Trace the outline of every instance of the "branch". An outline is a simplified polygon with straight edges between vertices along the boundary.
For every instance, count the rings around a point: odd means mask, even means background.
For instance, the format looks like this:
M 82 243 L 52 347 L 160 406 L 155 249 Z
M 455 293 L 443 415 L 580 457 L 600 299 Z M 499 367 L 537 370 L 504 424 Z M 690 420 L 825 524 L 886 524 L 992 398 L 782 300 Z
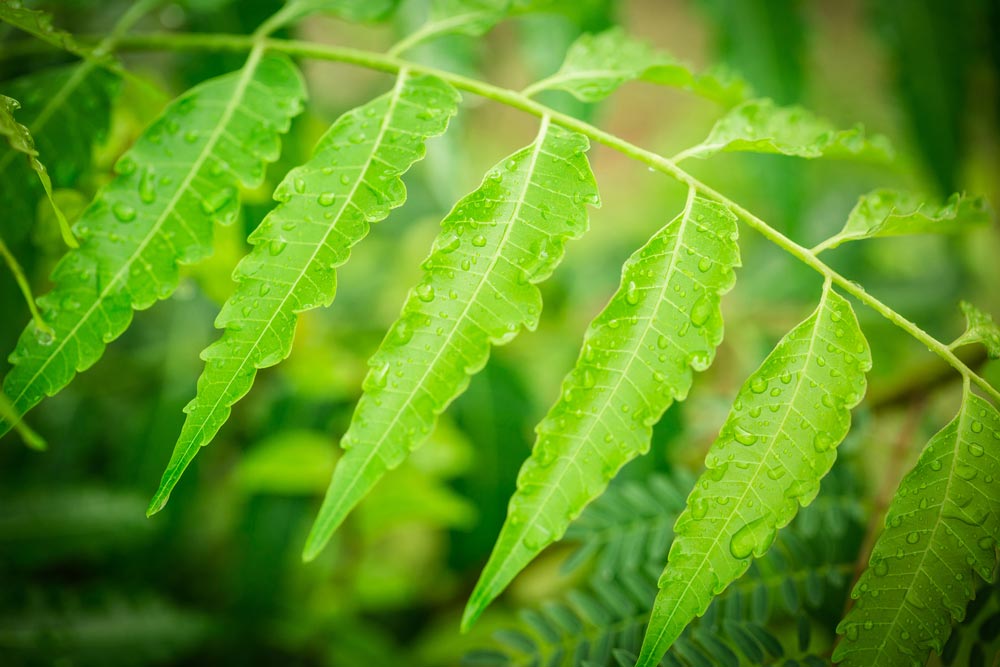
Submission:
M 670 176 L 694 189 L 701 194 L 728 207 L 748 225 L 767 239 L 882 316 L 920 342 L 960 373 L 966 379 L 974 383 L 1000 404 L 1000 391 L 977 374 L 945 345 L 866 291 L 861 285 L 842 276 L 818 258 L 808 249 L 798 244 L 743 207 L 680 168 L 672 160 L 640 147 L 578 119 L 550 108 L 519 93 L 471 78 L 372 51 L 324 45 L 300 40 L 267 39 L 262 41 L 267 50 L 303 57 L 342 62 L 388 73 L 396 73 L 403 68 L 440 77 L 459 89 L 541 117 L 548 116 L 557 124 L 582 134 Z M 150 33 L 120 38 L 116 46 L 121 49 L 212 50 L 249 51 L 261 40 L 252 36 L 223 34 L 165 33 Z

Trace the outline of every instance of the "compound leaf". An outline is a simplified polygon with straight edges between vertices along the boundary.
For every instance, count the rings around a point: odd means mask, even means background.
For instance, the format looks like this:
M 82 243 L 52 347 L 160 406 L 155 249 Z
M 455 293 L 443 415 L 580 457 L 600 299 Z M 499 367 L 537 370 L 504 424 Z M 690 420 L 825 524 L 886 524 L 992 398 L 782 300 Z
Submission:
M 967 329 L 956 341 L 951 344 L 952 348 L 967 344 L 980 343 L 986 348 L 989 359 L 1000 359 L 1000 328 L 993 320 L 992 316 L 982 311 L 969 302 L 961 301 L 960 306 L 966 318 Z
M 975 572 L 988 581 L 994 581 L 997 564 L 997 549 L 1000 544 L 1000 499 L 994 487 L 1000 476 L 1000 415 L 994 407 L 966 389 L 961 408 L 955 419 L 931 439 L 914 468 L 902 481 L 887 514 L 884 529 L 873 550 L 868 567 L 852 594 L 857 602 L 837 628 L 844 637 L 833 658 L 845 666 L 906 666 L 926 663 L 931 648 L 940 654 L 951 631 L 952 619 L 961 621 L 976 586 Z
M 565 241 L 581 236 L 587 227 L 586 205 L 598 203 L 597 189 L 585 154 L 589 144 L 585 137 L 550 124 L 546 116 L 535 141 L 491 169 L 479 189 L 460 200 L 445 219 L 431 254 L 425 262 L 423 279 L 411 290 L 401 314 L 370 361 L 363 394 L 341 443 L 346 452 L 340 460 L 304 551 L 307 559 L 315 557 L 350 510 L 388 470 L 397 467 L 430 433 L 438 416 L 487 362 L 491 347 L 512 340 L 522 328 L 535 329 L 541 309 L 541 294 L 535 285 L 549 276 L 563 256 Z
M 458 95 L 451 86 L 436 77 L 401 74 L 392 91 L 341 116 L 318 142 L 311 160 L 289 172 L 273 196 L 280 202 L 249 238 L 254 250 L 240 262 L 235 272 L 236 291 L 224 306 L 216 322 L 226 333 L 202 353 L 207 366 L 199 381 L 197 397 L 184 409 L 188 415 L 163 479 L 150 507 L 150 513 L 162 508 L 182 473 L 201 447 L 208 444 L 230 415 L 230 407 L 250 390 L 257 369 L 278 363 L 289 355 L 299 313 L 332 303 L 336 288 L 336 269 L 348 260 L 351 248 L 368 234 L 369 224 L 386 218 L 390 210 L 403 204 L 406 194 L 400 176 L 424 156 L 426 139 L 443 133 L 457 109 Z
M 482 611 L 543 548 L 562 537 L 570 522 L 599 494 L 623 465 L 649 449 L 653 426 L 673 401 L 685 399 L 693 380 L 693 370 L 707 369 L 724 334 L 719 298 L 735 284 L 734 267 L 739 265 L 736 217 L 724 206 L 696 196 L 691 190 L 684 211 L 661 230 L 625 263 L 620 288 L 590 326 L 577 364 L 563 382 L 561 397 L 536 429 L 538 437 L 531 457 L 523 465 L 501 534 L 467 606 L 463 623 L 467 628 Z
M 862 196 L 850 213 L 842 231 L 816 248 L 814 252 L 836 247 L 845 242 L 870 238 L 917 234 L 942 234 L 961 233 L 990 222 L 991 214 L 984 197 L 971 198 L 961 193 L 953 193 L 942 206 L 928 205 L 925 198 L 915 193 L 895 190 L 879 189 Z
M 674 526 L 675 535 L 642 648 L 639 666 L 653 667 L 692 619 L 704 613 L 713 598 L 747 570 L 753 557 L 761 557 L 773 543 L 777 530 L 792 521 L 800 505 L 807 505 L 816 497 L 822 479 L 834 462 L 837 446 L 846 435 L 850 424 L 850 409 L 860 401 L 866 386 L 865 374 L 871 367 L 870 351 L 849 303 L 826 285 L 817 309 L 786 335 L 740 390 L 730 414 L 706 457 L 706 470 L 688 498 L 687 508 Z
M 117 177 L 98 193 L 75 227 L 82 246 L 68 253 L 53 270 L 54 289 L 38 301 L 53 335 L 29 323 L 10 358 L 13 367 L 3 386 L 20 416 L 48 395 L 55 395 L 78 373 L 99 360 L 105 346 L 128 327 L 134 310 L 142 310 L 173 293 L 178 281 L 178 264 L 195 262 L 210 253 L 213 221 L 233 221 L 239 208 L 237 185 L 252 186 L 262 182 L 266 163 L 277 158 L 280 151 L 280 137 L 302 105 L 303 83 L 293 63 L 284 57 L 260 57 L 256 51 L 244 69 L 200 84 L 175 100 L 117 163 Z M 11 428 L 6 419 L 0 423 L 0 435 Z
M 17 116 L 33 137 L 39 160 L 48 167 L 47 172 L 55 188 L 74 186 L 82 174 L 90 167 L 93 146 L 106 134 L 110 118 L 110 106 L 118 87 L 118 77 L 87 62 L 72 66 L 51 68 L 23 76 L 5 84 L 6 92 L 22 104 Z M 0 229 L 12 243 L 24 237 L 32 227 L 38 200 L 46 194 L 43 184 L 17 151 L 6 147 L 0 149 L 0 195 L 8 208 L 0 223 Z
M 571 45 L 563 64 L 555 74 L 529 87 L 524 94 L 532 95 L 543 90 L 561 89 L 586 102 L 596 102 L 608 96 L 624 83 L 635 79 L 689 90 L 699 95 L 730 106 L 743 101 L 748 95 L 748 85 L 739 77 L 719 71 L 697 74 L 687 65 L 667 54 L 652 48 L 646 43 L 631 37 L 620 27 L 614 27 L 598 34 L 584 34 Z
M 758 99 L 745 102 L 734 108 L 716 123 L 709 135 L 702 143 L 680 153 L 675 159 L 680 160 L 690 157 L 707 158 L 719 152 L 738 151 L 781 154 L 806 158 L 830 157 L 866 159 L 884 161 L 891 159 L 892 149 L 887 139 L 881 135 L 866 137 L 863 127 L 858 125 L 848 130 L 838 130 L 829 122 L 800 107 L 780 107 L 769 99 Z

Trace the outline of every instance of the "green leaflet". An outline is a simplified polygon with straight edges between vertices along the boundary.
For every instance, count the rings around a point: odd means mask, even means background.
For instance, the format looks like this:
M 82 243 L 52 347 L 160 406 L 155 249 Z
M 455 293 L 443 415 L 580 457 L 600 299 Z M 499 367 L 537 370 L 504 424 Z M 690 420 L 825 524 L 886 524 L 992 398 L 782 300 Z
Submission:
M 133 310 L 145 309 L 174 292 L 178 278 L 178 264 L 194 262 L 210 253 L 213 221 L 233 221 L 238 211 L 237 185 L 257 185 L 263 180 L 265 164 L 277 158 L 280 148 L 279 134 L 287 130 L 291 117 L 300 110 L 304 84 L 293 64 L 285 58 L 264 57 L 256 50 L 242 70 L 199 84 L 173 102 L 117 163 L 118 176 L 101 191 L 75 226 L 82 247 L 67 254 L 53 270 L 54 290 L 39 300 L 53 336 L 29 324 L 9 360 L 14 365 L 3 386 L 20 416 L 48 395 L 53 395 L 69 383 L 77 371 L 83 371 L 99 359 L 106 344 L 122 333 L 130 323 Z M 11 427 L 5 419 L 0 425 L 0 435 Z
M 534 84 L 523 92 L 528 96 L 544 90 L 557 89 L 566 91 L 582 101 L 595 102 L 607 97 L 625 82 L 639 79 L 663 85 L 685 89 L 728 106 L 742 102 L 748 95 L 748 85 L 740 78 L 720 71 L 697 74 L 687 65 L 667 54 L 653 49 L 645 42 L 631 38 L 621 27 L 614 27 L 598 34 L 584 34 L 572 44 L 562 65 L 555 74 Z
M 21 107 L 17 100 L 0 94 L 0 135 L 5 136 L 11 149 L 24 155 L 38 179 L 59 222 L 65 242 L 71 247 L 78 247 L 78 243 L 70 231 L 68 222 L 53 199 L 52 184 L 46 168 L 38 158 L 38 153 L 28 128 L 16 121 L 12 113 Z
M 942 234 L 961 233 L 990 222 L 992 217 L 986 200 L 982 197 L 971 198 L 961 193 L 953 193 L 942 206 L 926 205 L 927 197 L 910 192 L 880 189 L 862 196 L 850 213 L 843 230 L 815 248 L 814 252 L 837 247 L 845 242 L 870 238 L 916 234 Z
M 199 381 L 197 397 L 184 409 L 189 413 L 162 481 L 148 511 L 157 512 L 200 447 L 208 444 L 230 415 L 230 407 L 250 390 L 257 369 L 275 365 L 290 354 L 298 313 L 332 303 L 336 287 L 335 269 L 348 260 L 351 247 L 367 235 L 370 223 L 380 221 L 405 201 L 406 193 L 400 176 L 425 155 L 425 139 L 442 134 L 457 109 L 458 95 L 450 85 L 432 76 L 410 76 L 403 72 L 392 91 L 340 117 L 319 141 L 309 162 L 289 172 L 273 195 L 280 202 L 249 238 L 254 250 L 240 262 L 234 274 L 238 287 L 221 311 L 216 324 L 227 329 L 221 338 L 202 353 L 207 366 Z
M 684 211 L 662 229 L 625 263 L 620 288 L 589 327 L 577 364 L 563 382 L 561 397 L 536 429 L 538 437 L 531 457 L 523 465 L 501 534 L 467 606 L 462 626 L 468 628 L 484 609 L 545 546 L 561 538 L 569 524 L 587 504 L 603 492 L 609 482 L 624 464 L 648 450 L 653 426 L 673 401 L 685 399 L 693 380 L 693 371 L 707 369 L 723 336 L 720 297 L 736 283 L 733 268 L 739 265 L 736 217 L 723 206 L 696 196 L 691 190 Z
M 541 296 L 536 284 L 549 276 L 563 256 L 565 241 L 581 236 L 587 227 L 586 205 L 599 203 L 596 185 L 585 154 L 589 144 L 585 137 L 552 125 L 545 116 L 535 142 L 507 158 L 490 170 L 479 189 L 459 201 L 442 223 L 442 229 L 424 265 L 424 278 L 410 293 L 401 314 L 370 361 L 362 397 L 341 444 L 345 450 L 305 547 L 305 559 L 314 558 L 347 514 L 389 469 L 395 468 L 430 434 L 439 413 L 468 386 L 469 378 L 486 364 L 491 347 L 513 340 L 521 328 L 535 329 L 541 309 Z
M 748 101 L 734 108 L 716 123 L 709 135 L 702 143 L 684 151 L 674 158 L 676 162 L 691 157 L 706 158 L 723 151 L 745 151 L 761 153 L 774 153 L 807 158 L 831 157 L 864 159 L 882 161 L 891 159 L 893 152 L 888 140 L 882 134 L 867 138 L 863 127 L 858 125 L 849 130 L 838 130 L 829 122 L 800 107 L 780 107 L 767 98 Z
M 747 570 L 753 557 L 761 557 L 771 545 L 778 530 L 794 518 L 799 506 L 811 503 L 836 456 L 836 448 L 850 429 L 850 409 L 860 401 L 866 388 L 865 374 L 871 367 L 870 351 L 849 303 L 826 285 L 819 305 L 810 316 L 786 335 L 740 390 L 730 414 L 706 457 L 706 470 L 688 498 L 688 506 L 675 525 L 675 535 L 647 631 L 638 665 L 653 667 L 692 619 L 704 613 L 712 599 Z
M 390 50 L 389 55 L 397 55 L 421 43 L 444 35 L 453 34 L 476 36 L 484 34 L 508 15 L 510 0 L 431 0 L 429 16 L 427 22 L 416 31 L 403 39 Z
M 885 528 L 874 547 L 868 568 L 851 595 L 858 601 L 837 628 L 845 638 L 837 647 L 834 660 L 846 666 L 882 667 L 924 665 L 932 648 L 940 654 L 951 631 L 952 618 L 961 622 L 976 583 L 975 572 L 988 581 L 994 581 L 1000 540 L 1000 499 L 995 488 L 1000 472 L 1000 415 L 992 405 L 965 389 L 961 410 L 955 419 L 931 439 L 913 470 L 903 479 L 886 516 Z
M 989 314 L 985 313 L 967 301 L 961 301 L 960 306 L 966 318 L 967 328 L 965 332 L 949 346 L 955 348 L 966 344 L 979 343 L 983 344 L 990 359 L 1000 359 L 1000 329 Z
M 23 107 L 17 114 L 32 136 L 40 161 L 47 165 L 49 177 L 56 188 L 74 186 L 80 177 L 90 166 L 93 146 L 107 133 L 111 102 L 117 92 L 118 77 L 87 62 L 72 66 L 51 68 L 24 76 L 4 84 L 6 93 L 20 101 Z M 0 219 L 0 231 L 13 243 L 24 237 L 34 225 L 37 203 L 46 193 L 43 184 L 17 151 L 3 146 L 0 150 L 0 195 L 9 207 Z

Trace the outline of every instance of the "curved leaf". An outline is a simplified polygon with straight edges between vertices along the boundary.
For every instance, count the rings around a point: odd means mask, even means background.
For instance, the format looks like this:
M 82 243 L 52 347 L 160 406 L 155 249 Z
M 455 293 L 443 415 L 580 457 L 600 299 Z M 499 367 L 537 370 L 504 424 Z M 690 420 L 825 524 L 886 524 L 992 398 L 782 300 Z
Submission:
M 807 158 L 831 157 L 864 159 L 886 161 L 892 157 L 893 151 L 887 139 L 881 135 L 866 137 L 863 127 L 858 125 L 849 130 L 838 130 L 829 122 L 800 107 L 780 107 L 768 99 L 749 100 L 734 108 L 716 123 L 709 135 L 702 143 L 684 151 L 675 157 L 675 162 L 690 157 L 707 158 L 719 152 L 743 151 L 761 153 L 774 153 Z
M 723 334 L 720 297 L 736 283 L 733 268 L 739 264 L 736 217 L 722 205 L 696 196 L 692 189 L 683 212 L 660 231 L 625 263 L 620 288 L 589 327 L 577 365 L 563 382 L 561 397 L 536 429 L 538 437 L 531 457 L 523 464 L 505 522 L 491 556 L 468 603 L 462 625 L 467 628 L 482 611 L 543 548 L 562 537 L 569 524 L 589 502 L 606 490 L 607 484 L 624 464 L 648 450 L 653 426 L 673 401 L 685 399 L 693 380 L 693 370 L 704 370 L 712 361 Z
M 47 165 L 52 184 L 57 188 L 75 186 L 81 175 L 90 167 L 93 147 L 108 131 L 111 102 L 117 92 L 118 77 L 87 62 L 73 66 L 50 68 L 15 79 L 5 84 L 5 92 L 23 104 L 17 115 L 33 137 L 40 161 Z M 16 151 L 4 147 L 0 152 L 0 194 L 7 207 L 4 216 L 0 217 L 0 230 L 12 243 L 24 237 L 34 225 L 37 201 L 46 194 L 42 183 Z
M 14 111 L 20 108 L 20 103 L 14 99 L 0 94 L 0 135 L 5 136 L 11 149 L 25 156 L 29 165 L 36 174 L 39 181 L 59 222 L 66 243 L 71 247 L 79 247 L 69 228 L 68 222 L 53 199 L 52 184 L 46 168 L 38 158 L 38 153 L 28 128 L 16 121 L 13 115 Z
M 406 194 L 400 176 L 425 155 L 425 139 L 443 133 L 457 109 L 458 95 L 450 85 L 433 76 L 410 76 L 403 72 L 392 91 L 342 116 L 319 141 L 310 161 L 288 173 L 273 195 L 280 202 L 249 238 L 254 250 L 240 262 L 234 274 L 238 288 L 224 306 L 216 322 L 226 333 L 201 354 L 208 364 L 199 381 L 197 397 L 185 408 L 187 419 L 149 511 L 154 512 L 163 507 L 182 473 L 201 447 L 207 445 L 229 417 L 230 407 L 250 390 L 257 370 L 278 363 L 289 355 L 299 313 L 332 303 L 336 288 L 336 269 L 348 260 L 351 247 L 367 235 L 370 224 L 386 218 L 390 210 L 403 204 Z
M 971 198 L 961 193 L 953 193 L 943 205 L 938 206 L 928 205 L 925 198 L 912 192 L 880 189 L 862 196 L 850 213 L 842 231 L 813 250 L 817 252 L 836 247 L 845 242 L 870 238 L 917 234 L 944 234 L 961 233 L 990 222 L 991 214 L 985 199 L 981 197 Z
M 960 306 L 966 318 L 967 328 L 965 332 L 951 344 L 952 348 L 967 344 L 980 343 L 986 348 L 989 359 L 1000 359 L 1000 328 L 993 320 L 992 316 L 980 310 L 969 302 L 961 301 Z
M 1000 498 L 995 487 L 1000 476 L 1000 414 L 991 404 L 966 390 L 958 417 L 932 438 L 912 471 L 903 479 L 887 514 L 885 528 L 874 547 L 868 567 L 851 595 L 858 601 L 837 628 L 844 637 L 833 658 L 845 666 L 906 666 L 925 663 L 932 648 L 940 654 L 951 631 L 952 619 L 962 621 L 976 584 L 975 572 L 988 581 L 994 581 L 1000 540 Z
M 810 316 L 786 335 L 741 389 L 726 422 L 706 458 L 707 469 L 688 498 L 688 506 L 675 525 L 675 535 L 638 664 L 649 667 L 655 664 L 693 618 L 704 613 L 712 599 L 749 568 L 752 558 L 762 556 L 773 543 L 777 530 L 793 519 L 800 505 L 808 505 L 818 493 L 821 478 L 828 472 L 836 456 L 836 448 L 850 429 L 850 409 L 860 401 L 866 386 L 865 374 L 871 367 L 870 351 L 849 303 L 826 285 L 819 305 Z
M 304 557 L 314 558 L 347 514 L 387 471 L 397 466 L 430 434 L 438 415 L 467 387 L 470 376 L 485 366 L 492 346 L 510 342 L 522 328 L 535 329 L 541 308 L 541 296 L 536 284 L 549 276 L 563 256 L 565 241 L 581 236 L 587 225 L 586 205 L 599 202 L 596 187 L 585 153 L 589 145 L 586 137 L 551 125 L 546 116 L 534 143 L 509 157 L 490 170 L 479 189 L 459 201 L 443 222 L 432 253 L 424 263 L 424 278 L 410 293 L 400 316 L 369 363 L 371 368 L 364 382 L 364 392 L 341 444 L 345 449 L 307 543 Z
M 571 45 L 564 62 L 557 72 L 524 90 L 526 95 L 533 95 L 543 90 L 563 90 L 584 102 L 596 102 L 608 96 L 626 81 L 639 80 L 689 90 L 699 95 L 730 106 L 746 99 L 749 91 L 746 82 L 736 76 L 720 71 L 697 74 L 687 65 L 667 54 L 653 49 L 646 43 L 628 36 L 622 28 L 614 27 L 598 34 L 584 34 Z
M 178 264 L 194 262 L 210 253 L 213 221 L 232 221 L 238 210 L 237 186 L 260 184 L 266 163 L 277 158 L 280 148 L 279 134 L 287 130 L 291 117 L 301 109 L 302 81 L 292 62 L 282 57 L 262 58 L 257 50 L 242 70 L 198 85 L 173 102 L 117 164 L 118 176 L 99 193 L 75 227 L 82 247 L 67 254 L 53 270 L 54 290 L 39 300 L 53 336 L 29 324 L 10 359 L 14 366 L 3 385 L 18 414 L 23 414 L 47 395 L 53 395 L 100 358 L 106 344 L 121 334 L 130 323 L 133 310 L 145 309 L 174 292 L 178 278 Z M 11 427 L 6 420 L 0 424 L 0 435 Z

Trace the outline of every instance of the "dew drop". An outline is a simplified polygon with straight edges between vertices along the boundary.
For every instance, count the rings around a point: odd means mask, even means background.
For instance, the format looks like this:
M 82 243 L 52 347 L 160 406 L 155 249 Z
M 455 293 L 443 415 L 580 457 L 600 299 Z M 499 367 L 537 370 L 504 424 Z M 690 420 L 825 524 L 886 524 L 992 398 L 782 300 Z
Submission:
M 435 295 L 435 289 L 428 283 L 420 283 L 415 289 L 416 294 L 420 300 L 426 303 L 433 302 Z
M 336 194 L 330 192 L 320 194 L 318 198 L 318 202 L 320 205 L 325 207 L 330 206 L 334 203 L 336 199 Z
M 705 294 L 698 299 L 692 307 L 690 313 L 690 321 L 696 326 L 701 327 L 707 322 L 711 315 L 713 304 L 709 296 Z
M 769 525 L 765 518 L 761 517 L 748 523 L 734 533 L 730 541 L 730 552 L 733 557 L 741 560 L 753 554 L 759 556 L 764 554 L 774 541 L 776 531 Z
M 123 202 L 116 202 L 112 207 L 112 212 L 117 219 L 121 222 L 130 222 L 134 220 L 137 214 L 135 209 L 131 206 Z
M 271 241 L 268 246 L 268 251 L 271 256 L 276 256 L 282 253 L 287 246 L 287 242 L 284 238 L 280 237 Z
M 734 429 L 734 437 L 737 442 L 745 446 L 751 446 L 757 441 L 757 437 L 748 431 L 737 425 Z
M 636 283 L 630 280 L 626 287 L 625 294 L 625 301 L 630 305 L 636 306 L 640 301 L 640 297 Z

